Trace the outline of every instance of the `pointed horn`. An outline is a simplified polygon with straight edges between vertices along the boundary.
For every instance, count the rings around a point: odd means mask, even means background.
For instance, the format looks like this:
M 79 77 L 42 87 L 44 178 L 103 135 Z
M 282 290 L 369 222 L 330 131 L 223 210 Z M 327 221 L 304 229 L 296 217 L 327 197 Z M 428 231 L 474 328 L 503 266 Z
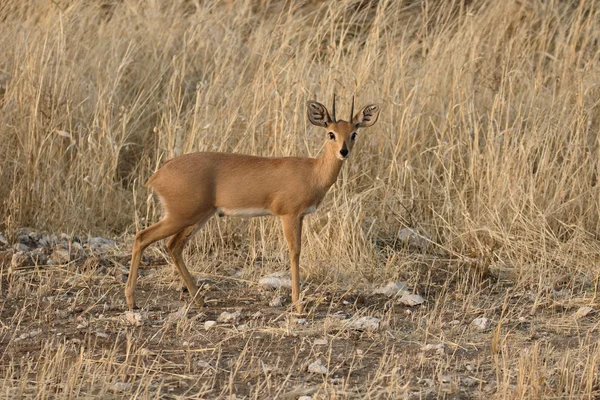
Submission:
M 332 110 L 333 118 L 333 122 L 337 122 L 336 117 L 336 113 L 335 96 L 335 92 L 333 95 L 333 103 Z
M 349 122 L 352 122 L 354 111 L 354 95 L 352 98 L 352 104 L 351 109 Z

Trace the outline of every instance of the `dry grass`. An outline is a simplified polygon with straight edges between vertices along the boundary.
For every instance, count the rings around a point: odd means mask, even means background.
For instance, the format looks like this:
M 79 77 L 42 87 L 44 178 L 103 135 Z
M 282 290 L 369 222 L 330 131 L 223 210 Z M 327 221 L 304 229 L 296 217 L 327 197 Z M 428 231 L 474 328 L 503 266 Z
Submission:
M 2 266 L 0 338 L 3 397 L 107 397 L 127 388 L 141 397 L 195 396 L 299 397 L 302 384 L 315 397 L 489 396 L 500 398 L 592 398 L 600 395 L 598 316 L 575 320 L 571 315 L 581 304 L 598 308 L 600 249 L 599 142 L 600 8 L 597 2 L 521 1 L 272 1 L 64 1 L 6 0 L 0 7 L 0 229 L 13 236 L 19 227 L 120 236 L 127 244 L 135 230 L 159 218 L 159 208 L 142 184 L 164 160 L 195 150 L 233 151 L 258 155 L 318 155 L 324 141 L 321 131 L 310 127 L 305 116 L 306 99 L 329 103 L 334 91 L 343 100 L 356 93 L 358 105 L 373 101 L 384 106 L 378 124 L 361 134 L 353 155 L 318 212 L 306 220 L 302 261 L 306 295 L 316 297 L 309 328 L 295 327 L 293 319 L 272 315 L 243 332 L 221 328 L 208 334 L 192 315 L 168 324 L 164 315 L 184 303 L 168 296 L 180 282 L 169 267 L 142 279 L 142 286 L 157 298 L 145 304 L 157 321 L 136 329 L 122 324 L 122 282 L 98 277 L 96 266 L 82 272 L 73 265 L 16 272 Z M 262 273 L 287 268 L 286 248 L 277 219 L 213 219 L 188 251 L 194 273 L 253 281 Z M 403 280 L 429 301 L 410 315 L 401 307 L 369 295 L 363 306 L 339 300 L 353 287 L 360 292 L 391 280 Z M 245 320 L 262 305 L 255 286 L 224 279 L 214 290 L 232 298 L 214 304 L 215 309 L 244 308 Z M 336 310 L 379 316 L 387 324 L 377 333 L 358 335 L 329 322 Z M 331 374 L 303 381 L 305 361 L 318 357 L 308 344 L 315 331 L 330 338 L 328 348 L 318 352 Z M 396 241 L 399 229 L 409 226 L 432 238 L 427 250 L 406 249 Z M 77 315 L 91 320 L 92 329 L 74 330 L 48 317 L 66 308 L 73 324 Z M 486 315 L 494 320 L 492 331 L 481 333 L 469 327 L 471 318 Z M 432 342 L 447 344 L 444 355 L 423 355 L 419 346 Z M 13 338 L 39 326 L 45 335 L 15 343 Z M 467 374 L 477 381 L 466 389 L 460 382 Z M 100 341 L 94 333 L 101 327 L 110 334 Z M 234 301 L 239 291 L 254 301 Z M 348 104 L 340 102 L 338 115 L 346 115 Z M 198 356 L 211 366 L 199 369 Z

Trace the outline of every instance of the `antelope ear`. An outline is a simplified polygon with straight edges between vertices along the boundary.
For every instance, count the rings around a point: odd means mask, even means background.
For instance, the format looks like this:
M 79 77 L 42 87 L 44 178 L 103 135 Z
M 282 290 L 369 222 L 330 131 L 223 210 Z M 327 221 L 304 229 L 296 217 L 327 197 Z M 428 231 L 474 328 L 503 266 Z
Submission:
M 379 115 L 380 109 L 379 105 L 372 104 L 365 107 L 354 116 L 352 122 L 356 127 L 369 127 L 373 125 L 377 120 Z
M 308 118 L 313 125 L 324 127 L 327 127 L 328 124 L 332 122 L 332 121 L 326 107 L 320 103 L 313 101 L 308 101 L 307 106 L 307 114 Z

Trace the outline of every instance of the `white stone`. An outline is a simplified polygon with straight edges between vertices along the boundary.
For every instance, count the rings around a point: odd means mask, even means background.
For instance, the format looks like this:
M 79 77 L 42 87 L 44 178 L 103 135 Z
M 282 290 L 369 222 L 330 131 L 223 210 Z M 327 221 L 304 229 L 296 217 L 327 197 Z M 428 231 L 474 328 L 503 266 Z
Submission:
M 285 272 L 277 272 L 261 278 L 259 281 L 259 284 L 265 287 L 274 289 L 285 288 L 291 289 L 291 277 L 289 273 Z
M 492 323 L 493 322 L 489 319 L 484 317 L 479 317 L 481 318 L 477 318 L 472 321 L 472 325 L 476 326 L 477 328 L 481 330 L 485 330 L 489 329 Z
M 239 310 L 232 313 L 225 311 L 221 313 L 217 319 L 217 322 L 226 323 L 236 323 L 238 322 L 241 315 L 241 310 L 240 312 Z
M 363 316 L 351 322 L 348 326 L 352 329 L 359 330 L 378 330 L 380 323 L 380 319 L 375 317 L 369 316 Z
M 326 374 L 329 372 L 328 371 L 327 367 L 322 364 L 320 360 L 316 360 L 308 366 L 308 372 L 316 374 Z
M 129 325 L 136 326 L 141 326 L 143 322 L 143 318 L 141 314 L 142 313 L 131 311 L 126 311 L 125 314 L 125 320 Z
M 281 307 L 283 304 L 283 300 L 281 296 L 274 296 L 269 303 L 269 306 L 272 307 Z
M 315 346 L 326 345 L 328 344 L 328 341 L 325 339 L 315 339 L 313 343 Z
M 426 353 L 433 352 L 440 355 L 444 354 L 445 346 L 446 345 L 439 343 L 441 344 L 425 344 L 427 345 L 421 347 L 421 351 Z
M 204 325 L 204 329 L 208 331 L 209 330 L 217 325 L 217 322 L 213 320 L 208 320 L 210 321 L 205 321 Z
M 397 301 L 400 303 L 409 306 L 413 306 L 422 304 L 425 301 L 423 297 L 419 295 L 415 294 L 406 293 Z
M 594 308 L 587 306 L 583 306 L 578 309 L 575 314 L 575 318 L 579 319 L 585 317 L 590 314 L 594 312 L 595 310 Z
M 421 250 L 426 250 L 430 246 L 431 240 L 427 236 L 420 234 L 417 230 L 410 228 L 402 228 L 398 234 L 398 238 L 402 243 L 410 248 Z
M 390 282 L 385 286 L 380 287 L 374 290 L 373 294 L 382 294 L 389 297 L 394 297 L 409 293 L 409 289 L 408 289 L 407 285 L 401 282 Z

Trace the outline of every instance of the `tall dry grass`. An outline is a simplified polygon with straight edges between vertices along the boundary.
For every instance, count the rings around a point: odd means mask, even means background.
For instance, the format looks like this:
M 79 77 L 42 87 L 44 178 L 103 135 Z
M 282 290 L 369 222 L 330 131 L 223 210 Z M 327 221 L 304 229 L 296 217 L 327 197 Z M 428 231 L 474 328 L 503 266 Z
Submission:
M 600 160 L 598 136 L 600 10 L 595 1 L 568 2 L 550 1 L 341 1 L 337 2 L 233 1 L 228 2 L 109 0 L 103 2 L 10 0 L 0 5 L 0 127 L 0 192 L 2 229 L 30 226 L 55 230 L 123 234 L 160 217 L 155 202 L 142 184 L 166 159 L 195 150 L 231 151 L 268 156 L 290 155 L 317 156 L 325 140 L 323 132 L 310 126 L 305 116 L 306 99 L 315 99 L 329 104 L 334 91 L 341 100 L 338 113 L 345 116 L 354 93 L 360 106 L 374 100 L 384 108 L 377 126 L 361 133 L 357 147 L 320 211 L 306 223 L 304 258 L 316 274 L 341 265 L 345 274 L 372 280 L 394 276 L 416 260 L 403 261 L 389 255 L 399 228 L 409 226 L 432 237 L 430 252 L 464 263 L 507 270 L 517 282 L 538 287 L 563 278 L 577 287 L 598 279 L 599 198 L 597 177 Z M 276 219 L 211 221 L 196 243 L 202 250 L 241 247 L 254 254 L 285 249 Z

